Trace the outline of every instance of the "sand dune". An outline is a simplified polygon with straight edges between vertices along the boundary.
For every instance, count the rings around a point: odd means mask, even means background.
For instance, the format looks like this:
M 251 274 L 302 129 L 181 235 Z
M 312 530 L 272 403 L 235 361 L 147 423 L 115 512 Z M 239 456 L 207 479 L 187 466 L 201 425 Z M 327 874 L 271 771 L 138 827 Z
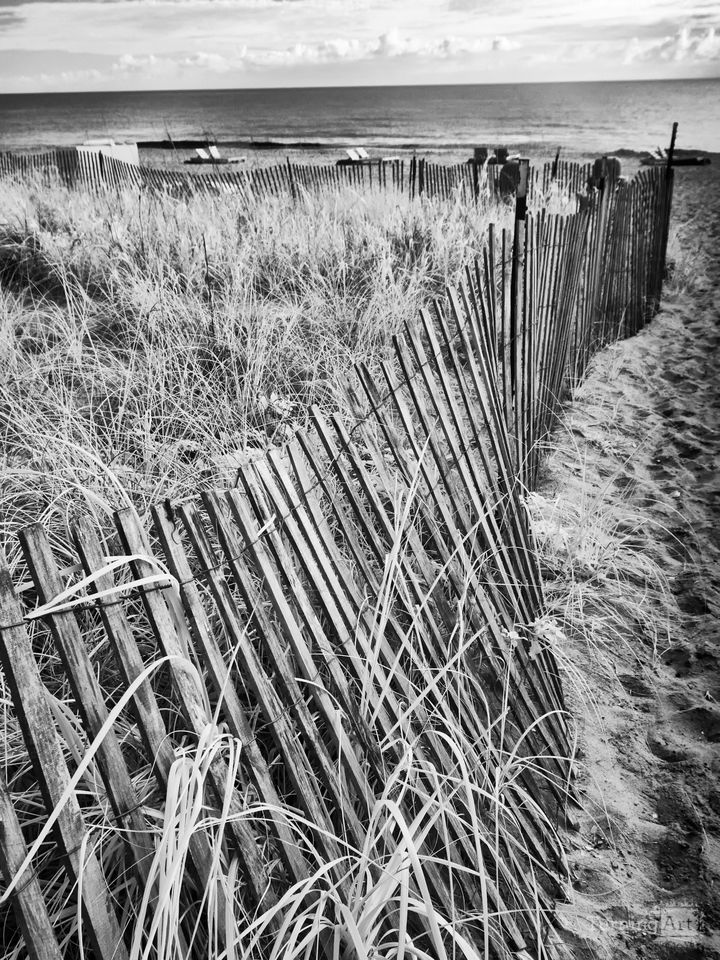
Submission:
M 672 246 L 680 255 L 659 316 L 640 334 L 597 355 L 556 436 L 545 482 L 534 503 L 548 574 L 548 595 L 566 628 L 567 644 L 563 652 L 571 708 L 578 719 L 578 770 L 585 805 L 567 836 L 573 880 L 567 903 L 560 905 L 560 938 L 573 957 L 695 957 L 720 955 L 720 629 L 720 381 L 717 368 L 720 340 L 719 171 L 717 156 L 712 167 L 677 171 Z

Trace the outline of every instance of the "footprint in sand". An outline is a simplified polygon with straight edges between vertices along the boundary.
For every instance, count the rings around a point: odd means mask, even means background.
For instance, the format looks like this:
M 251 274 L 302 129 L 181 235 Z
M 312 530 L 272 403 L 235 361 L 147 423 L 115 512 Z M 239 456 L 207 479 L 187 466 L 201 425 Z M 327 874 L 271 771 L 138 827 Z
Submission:
M 716 468 L 696 471 L 695 476 L 699 486 L 716 488 L 720 481 L 720 471 Z
M 636 675 L 630 674 L 618 674 L 618 679 L 625 690 L 632 696 L 638 698 L 644 698 L 648 699 L 654 697 L 654 692 L 645 680 Z
M 665 664 L 673 669 L 676 677 L 685 677 L 690 673 L 692 661 L 692 654 L 688 648 L 677 646 L 669 649 L 662 654 L 662 659 Z
M 669 480 L 675 476 L 675 472 L 661 465 L 650 464 L 648 468 L 655 480 Z
M 644 420 L 651 416 L 652 410 L 645 408 L 634 408 L 629 411 L 629 414 L 636 420 Z
M 668 383 L 679 386 L 685 382 L 687 377 L 687 373 L 669 370 L 660 375 Z
M 687 711 L 684 716 L 685 723 L 691 727 L 700 737 L 704 737 L 708 742 L 715 743 L 720 743 L 720 709 L 714 707 L 696 706 Z
M 647 734 L 646 741 L 649 751 L 657 758 L 667 763 L 678 763 L 688 759 L 688 752 L 687 748 L 672 743 L 668 737 L 654 731 L 652 731 Z
M 615 477 L 613 482 L 617 488 L 624 492 L 631 493 L 633 489 L 637 487 L 637 479 L 626 474 L 621 474 Z
M 711 702 L 703 702 L 701 694 L 690 695 L 683 692 L 670 697 L 669 702 L 675 709 L 665 717 L 669 726 L 674 728 L 676 732 L 684 731 L 701 742 L 720 743 L 720 706 L 716 706 Z
M 676 439 L 674 445 L 678 456 L 683 460 L 696 460 L 703 452 L 699 447 Z
M 720 680 L 720 659 L 712 649 L 708 647 L 703 647 L 696 650 L 695 657 L 699 667 L 702 672 L 710 672 L 714 680 Z
M 680 610 L 693 616 L 702 616 L 711 612 L 710 608 L 704 597 L 696 593 L 688 591 L 679 596 L 677 600 Z

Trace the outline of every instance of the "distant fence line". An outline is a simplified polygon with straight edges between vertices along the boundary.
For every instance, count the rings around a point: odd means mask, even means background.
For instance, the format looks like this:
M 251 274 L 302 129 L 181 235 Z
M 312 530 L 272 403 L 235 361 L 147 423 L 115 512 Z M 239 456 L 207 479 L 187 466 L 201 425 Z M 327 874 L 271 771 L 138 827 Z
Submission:
M 358 164 L 302 164 L 290 162 L 247 169 L 222 165 L 196 172 L 187 170 L 168 170 L 130 164 L 98 153 L 63 148 L 39 154 L 0 153 L 0 176 L 22 176 L 30 173 L 56 175 L 67 186 L 123 189 L 129 187 L 145 188 L 181 196 L 203 193 L 223 194 L 234 193 L 260 198 L 285 194 L 293 195 L 296 190 L 314 191 L 349 186 L 365 189 L 394 189 L 409 195 L 448 199 L 460 193 L 469 198 L 486 194 L 511 196 L 515 189 L 515 181 L 502 164 L 483 164 L 473 160 L 463 163 L 443 164 L 416 157 Z M 552 185 L 570 195 L 585 192 L 592 168 L 590 164 L 557 161 L 532 168 L 528 188 L 531 200 L 538 193 L 545 196 Z
M 651 168 L 626 182 L 606 184 L 573 214 L 528 213 L 521 188 L 513 231 L 491 231 L 462 283 L 394 340 L 394 362 L 381 365 L 379 380 L 361 364 L 347 393 L 355 424 L 311 410 L 312 427 L 238 471 L 236 488 L 154 508 L 152 530 L 144 529 L 129 508 L 116 513 L 114 539 L 83 518 L 71 530 L 76 566 L 93 580 L 68 592 L 49 538 L 39 523 L 22 530 L 19 542 L 31 582 L 21 585 L 0 565 L 0 659 L 42 799 L 28 795 L 28 770 L 7 770 L 9 784 L 0 783 L 0 867 L 12 878 L 25 863 L 38 803 L 48 817 L 65 797 L 53 841 L 62 853 L 68 890 L 82 877 L 80 911 L 95 960 L 123 960 L 132 931 L 131 891 L 159 882 L 151 871 L 154 827 L 134 787 L 137 763 L 149 763 L 161 793 L 188 740 L 201 742 L 214 711 L 243 746 L 239 773 L 271 816 L 228 820 L 223 843 L 242 883 L 231 885 L 246 912 L 278 903 L 288 887 L 310 877 L 318 850 L 341 890 L 343 863 L 337 835 L 362 848 L 399 730 L 417 746 L 417 793 L 397 800 L 409 823 L 432 791 L 442 791 L 451 814 L 426 829 L 417 856 L 426 865 L 425 894 L 445 917 L 463 916 L 463 935 L 481 954 L 485 941 L 497 957 L 556 954 L 546 937 L 555 895 L 566 879 L 555 823 L 573 789 L 570 776 L 571 745 L 553 644 L 544 631 L 543 583 L 523 495 L 536 484 L 542 446 L 569 388 L 581 379 L 590 359 L 606 342 L 637 332 L 657 311 L 662 290 L 673 180 L 671 168 Z M 12 899 L 31 960 L 59 960 L 76 941 L 75 912 L 51 899 L 57 864 L 48 859 L 20 875 Z M 59 689 L 78 715 L 78 728 L 88 743 L 108 726 L 108 703 L 117 701 L 118 670 L 125 690 L 138 683 L 121 730 L 137 729 L 131 750 L 112 726 L 95 758 L 107 809 L 99 825 L 69 786 L 75 762 L 48 691 Z M 201 895 L 217 878 L 218 863 L 206 834 L 198 831 L 189 849 L 176 942 L 192 934 L 191 960 L 207 956 L 210 936 Z M 472 769 L 487 771 L 488 792 L 469 812 L 457 785 L 463 779 L 445 734 L 451 726 L 476 746 Z M 216 757 L 204 785 L 209 810 L 226 801 L 231 812 L 244 809 L 224 755 Z M 119 825 L 127 865 L 120 896 L 114 888 L 111 844 L 86 845 L 90 831 Z M 300 809 L 313 831 L 306 845 L 290 828 L 283 804 Z M 83 644 L 89 630 L 109 655 L 102 672 Z M 164 655 L 171 684 L 141 673 Z M 461 606 L 472 645 L 460 652 L 456 632 Z M 396 900 L 378 905 L 378 924 L 392 925 Z M 264 171 L 265 183 L 291 187 L 290 173 Z M 231 950 L 228 921 L 215 932 L 223 949 Z M 482 823 L 480 846 L 470 840 L 470 818 Z M 412 933 L 429 953 L 421 920 Z M 199 691 L 187 661 L 207 680 Z

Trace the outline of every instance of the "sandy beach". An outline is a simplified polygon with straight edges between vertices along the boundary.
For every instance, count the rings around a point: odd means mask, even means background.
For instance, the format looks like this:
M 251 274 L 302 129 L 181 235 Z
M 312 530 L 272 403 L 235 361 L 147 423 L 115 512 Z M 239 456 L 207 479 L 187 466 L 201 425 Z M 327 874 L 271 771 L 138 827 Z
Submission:
M 716 364 L 720 341 L 719 184 L 718 156 L 709 167 L 677 169 L 671 243 L 676 268 L 666 285 L 661 312 L 638 336 L 607 348 L 595 358 L 551 442 L 546 478 L 532 502 L 546 567 L 548 599 L 565 630 L 566 646 L 561 652 L 570 707 L 577 721 L 577 768 L 583 808 L 573 813 L 566 837 L 573 882 L 566 903 L 559 906 L 559 939 L 571 957 L 675 958 L 716 957 L 720 948 L 720 626 L 720 564 L 718 467 L 720 463 L 720 388 Z

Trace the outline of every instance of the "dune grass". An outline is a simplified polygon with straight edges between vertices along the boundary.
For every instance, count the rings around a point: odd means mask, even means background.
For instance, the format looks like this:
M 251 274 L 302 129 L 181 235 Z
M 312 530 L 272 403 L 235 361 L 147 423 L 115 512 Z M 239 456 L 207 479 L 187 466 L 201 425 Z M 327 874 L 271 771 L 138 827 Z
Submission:
M 490 220 L 508 222 L 510 208 L 414 200 L 393 192 L 365 193 L 350 188 L 316 195 L 303 194 L 293 206 L 286 196 L 249 203 L 239 198 L 198 196 L 184 201 L 149 193 L 97 194 L 34 182 L 6 181 L 0 184 L 0 441 L 3 453 L 0 543 L 16 564 L 12 533 L 28 521 L 63 522 L 79 508 L 101 517 L 111 509 L 131 502 L 143 517 L 149 504 L 161 498 L 179 499 L 202 488 L 226 483 L 238 458 L 285 439 L 294 426 L 304 424 L 309 402 L 347 414 L 343 388 L 355 362 L 362 360 L 372 368 L 390 357 L 390 338 L 471 261 Z

